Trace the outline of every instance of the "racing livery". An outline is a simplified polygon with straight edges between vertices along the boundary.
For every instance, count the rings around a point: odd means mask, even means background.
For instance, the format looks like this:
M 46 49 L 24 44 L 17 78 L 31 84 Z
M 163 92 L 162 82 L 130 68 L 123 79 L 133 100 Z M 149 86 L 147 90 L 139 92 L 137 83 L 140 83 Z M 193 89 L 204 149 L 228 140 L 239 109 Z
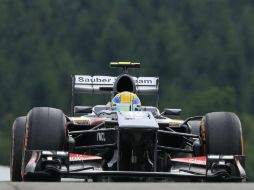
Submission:
M 246 181 L 245 161 L 241 123 L 236 114 L 228 112 L 216 112 L 208 113 L 203 116 L 194 116 L 181 121 L 174 116 L 181 114 L 181 109 L 173 109 L 165 108 L 161 113 L 158 108 L 159 96 L 159 77 L 133 77 L 127 72 L 131 68 L 139 68 L 141 63 L 123 62 L 112 62 L 109 66 L 124 69 L 118 77 L 106 76 L 72 75 L 72 95 L 71 116 L 67 116 L 60 109 L 45 107 L 36 107 L 30 110 L 26 116 L 19 117 L 14 121 L 12 129 L 11 172 L 11 181 L 59 181 L 63 178 L 79 178 L 88 181 L 240 181 Z M 87 106 L 77 106 L 75 96 L 80 93 L 101 94 L 108 94 L 111 100 L 103 105 Z M 155 106 L 141 104 L 143 95 L 156 96 Z

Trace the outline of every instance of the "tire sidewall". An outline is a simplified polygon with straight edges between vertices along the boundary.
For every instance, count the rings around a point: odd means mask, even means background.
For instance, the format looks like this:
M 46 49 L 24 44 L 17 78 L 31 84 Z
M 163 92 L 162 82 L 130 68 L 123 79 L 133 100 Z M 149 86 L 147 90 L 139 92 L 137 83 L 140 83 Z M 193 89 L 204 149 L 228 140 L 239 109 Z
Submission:
M 24 116 L 22 117 L 16 118 L 16 119 L 13 124 L 12 129 L 12 142 L 11 147 L 10 166 L 10 175 L 11 181 L 21 181 L 22 179 L 21 171 L 22 165 L 22 161 L 24 145 L 25 129 L 26 117 Z

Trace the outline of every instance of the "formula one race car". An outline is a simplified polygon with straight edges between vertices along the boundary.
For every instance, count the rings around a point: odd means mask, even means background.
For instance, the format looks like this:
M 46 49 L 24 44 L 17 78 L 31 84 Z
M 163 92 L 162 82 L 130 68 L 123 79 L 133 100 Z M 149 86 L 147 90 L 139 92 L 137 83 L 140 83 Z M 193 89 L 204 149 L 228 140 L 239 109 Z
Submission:
M 179 115 L 182 109 L 164 109 L 161 113 L 156 106 L 144 106 L 138 96 L 145 95 L 156 95 L 158 100 L 159 81 L 158 77 L 134 77 L 127 73 L 129 68 L 140 68 L 140 63 L 122 62 L 112 62 L 109 66 L 122 68 L 124 72 L 117 77 L 104 76 L 72 75 L 72 116 L 66 116 L 61 110 L 47 107 L 36 107 L 29 111 L 27 115 L 16 119 L 13 126 L 10 172 L 12 181 L 59 181 L 63 178 L 78 178 L 87 181 L 246 181 L 245 162 L 241 124 L 239 119 L 234 113 L 224 112 L 215 112 L 200 116 L 191 117 L 185 120 L 172 119 L 171 115 Z M 76 106 L 74 97 L 78 93 L 106 93 L 111 95 L 111 101 L 104 105 L 86 106 Z

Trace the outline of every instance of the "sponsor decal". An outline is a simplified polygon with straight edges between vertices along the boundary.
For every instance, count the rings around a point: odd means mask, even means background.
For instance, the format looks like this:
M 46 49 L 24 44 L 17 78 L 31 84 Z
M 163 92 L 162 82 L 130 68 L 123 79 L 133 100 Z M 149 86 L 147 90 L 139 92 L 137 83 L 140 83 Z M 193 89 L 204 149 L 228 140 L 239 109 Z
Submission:
M 114 83 L 116 79 L 116 77 L 104 76 L 95 76 L 91 77 L 93 76 L 83 75 L 75 75 L 75 83 L 78 84 L 114 84 Z
M 135 77 L 133 78 L 137 86 L 157 86 L 158 84 L 158 78 L 156 77 L 141 77 L 137 78 Z
M 84 85 L 113 85 L 116 80 L 117 77 L 105 76 L 98 76 L 80 75 L 75 75 L 75 84 Z M 158 78 L 154 77 L 132 77 L 136 85 L 141 86 L 156 86 Z
M 181 158 L 177 158 L 171 159 L 172 161 L 185 163 L 190 164 L 202 165 L 206 165 L 206 156 L 200 156 L 202 157 L 197 157 Z
M 180 120 L 170 120 L 169 123 L 169 125 L 179 125 L 183 124 L 184 121 Z
M 98 156 L 88 155 L 84 155 L 80 154 L 70 153 L 69 156 L 69 161 L 83 161 L 94 160 L 98 160 L 102 159 L 102 158 Z
M 90 118 L 82 117 L 69 117 L 69 119 L 73 122 L 75 123 L 73 124 L 85 124 L 89 125 L 90 123 L 91 118 L 90 120 Z
M 98 132 L 97 135 L 97 141 L 100 142 L 106 142 L 106 140 L 105 133 L 103 132 Z

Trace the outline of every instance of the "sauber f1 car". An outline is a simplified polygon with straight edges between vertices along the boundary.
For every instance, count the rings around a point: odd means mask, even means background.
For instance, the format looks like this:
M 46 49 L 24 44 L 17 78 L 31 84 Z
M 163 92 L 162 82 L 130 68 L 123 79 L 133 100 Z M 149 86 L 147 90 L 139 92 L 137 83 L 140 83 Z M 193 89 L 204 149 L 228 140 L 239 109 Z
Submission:
M 159 77 L 133 77 L 127 72 L 131 68 L 140 68 L 140 63 L 122 62 L 112 62 L 109 66 L 122 68 L 123 72 L 118 77 L 104 76 L 72 75 L 72 115 L 68 116 L 58 109 L 46 107 L 36 107 L 30 110 L 26 116 L 18 117 L 12 127 L 11 172 L 11 181 L 59 181 L 63 178 L 78 178 L 87 181 L 246 181 L 245 162 L 241 124 L 239 119 L 234 113 L 224 112 L 214 112 L 199 116 L 190 117 L 185 120 L 175 119 L 182 109 L 173 109 L 165 108 L 161 113 L 156 106 L 148 106 L 142 105 L 139 96 L 152 95 L 159 97 Z M 104 105 L 86 106 L 76 106 L 75 99 L 77 93 L 106 94 L 111 97 L 111 101 Z

